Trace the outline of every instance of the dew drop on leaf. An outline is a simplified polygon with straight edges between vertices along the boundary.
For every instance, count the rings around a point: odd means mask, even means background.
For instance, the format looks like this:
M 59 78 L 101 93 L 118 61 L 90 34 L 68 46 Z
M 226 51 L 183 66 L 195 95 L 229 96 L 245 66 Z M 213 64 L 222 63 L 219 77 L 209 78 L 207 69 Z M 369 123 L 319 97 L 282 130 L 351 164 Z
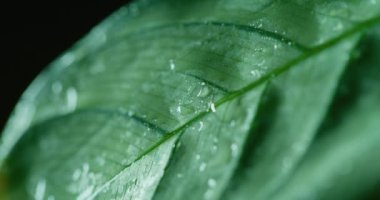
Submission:
M 216 182 L 215 179 L 210 178 L 208 181 L 208 186 L 212 188 L 216 186 Z
M 53 83 L 52 86 L 52 90 L 54 94 L 60 94 L 63 88 L 62 84 L 59 82 L 57 81 Z
M 238 145 L 234 143 L 230 145 L 232 146 L 230 147 L 231 149 L 231 154 L 233 157 L 237 157 L 238 153 Z
M 66 94 L 67 106 L 70 111 L 74 110 L 76 108 L 77 102 L 77 92 L 75 88 L 71 87 L 69 89 L 68 87 Z
M 199 125 L 198 131 L 201 131 L 203 129 L 204 125 L 205 124 L 201 121 L 200 120 Z
M 207 164 L 203 162 L 202 162 L 199 167 L 199 171 L 201 172 L 205 171 L 205 170 L 207 166 Z
M 35 200 L 43 200 L 45 195 L 46 185 L 46 180 L 39 180 L 37 184 L 35 194 L 34 196 Z
M 210 109 L 212 112 L 216 112 L 216 108 L 214 103 L 210 103 Z
M 197 97 L 205 97 L 209 95 L 210 93 L 210 88 L 207 86 L 203 84 L 197 95 Z
M 170 59 L 169 62 L 170 70 L 175 70 L 175 66 L 176 67 L 173 59 Z

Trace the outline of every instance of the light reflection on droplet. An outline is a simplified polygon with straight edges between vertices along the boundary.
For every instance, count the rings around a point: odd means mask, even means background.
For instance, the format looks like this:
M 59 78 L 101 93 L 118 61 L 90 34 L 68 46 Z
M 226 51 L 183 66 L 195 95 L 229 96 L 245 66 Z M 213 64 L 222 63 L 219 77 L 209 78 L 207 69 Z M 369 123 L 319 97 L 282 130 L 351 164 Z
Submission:
M 175 66 L 176 67 L 173 59 L 170 59 L 169 62 L 170 70 L 175 70 Z
M 216 112 L 216 108 L 214 103 L 210 103 L 210 108 L 212 112 Z

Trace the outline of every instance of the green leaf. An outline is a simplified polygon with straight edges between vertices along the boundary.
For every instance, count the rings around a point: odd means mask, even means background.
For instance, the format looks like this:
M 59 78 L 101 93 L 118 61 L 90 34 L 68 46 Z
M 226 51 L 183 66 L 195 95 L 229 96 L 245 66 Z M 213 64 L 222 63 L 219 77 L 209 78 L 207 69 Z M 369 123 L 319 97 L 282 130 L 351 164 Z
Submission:
M 380 26 L 372 30 L 363 43 L 362 48 L 362 54 L 360 58 L 351 64 L 346 72 L 335 101 L 335 110 L 331 110 L 322 129 L 305 157 L 294 174 L 287 183 L 272 199 L 357 199 L 363 199 L 363 196 L 371 190 L 378 191 L 379 188 L 374 187 L 380 183 L 380 159 L 379 155 L 380 149 L 379 143 L 380 139 L 380 125 L 379 121 L 380 117 L 380 87 L 380 70 L 379 65 L 380 61 L 379 57 L 380 47 Z M 347 93 L 348 88 L 351 92 L 353 93 Z
M 181 1 L 175 0 L 141 0 L 121 9 L 92 30 L 89 34 L 49 66 L 31 85 L 22 97 L 3 132 L 0 156 L 2 163 L 2 174 L 6 187 L 5 198 L 14 199 L 254 199 L 300 199 L 312 197 L 330 199 L 358 195 L 376 185 L 380 180 L 376 167 L 363 163 L 377 156 L 376 142 L 380 142 L 376 133 L 378 113 L 376 104 L 378 100 L 376 56 L 360 59 L 357 64 L 370 70 L 362 73 L 350 73 L 351 67 L 346 71 L 347 63 L 353 59 L 361 33 L 380 23 L 380 4 L 377 0 L 367 1 L 335 1 L 317 0 L 313 1 L 227 0 L 220 1 L 210 0 Z M 342 72 L 357 81 L 355 87 L 363 88 L 356 94 L 361 102 L 339 112 L 339 122 L 331 116 L 340 97 L 336 90 L 339 84 L 345 84 L 346 77 L 340 82 Z M 346 186 L 353 187 L 359 172 L 367 175 L 365 185 L 345 195 L 339 191 Z M 334 176 L 335 172 L 344 169 L 343 163 L 355 163 L 348 175 Z M 327 190 L 324 186 L 347 179 L 346 183 Z M 377 52 L 380 45 L 376 42 L 370 52 Z M 378 41 L 377 31 L 371 35 Z M 357 132 L 363 132 L 363 137 L 358 138 Z M 369 155 L 364 157 L 358 156 L 361 152 Z

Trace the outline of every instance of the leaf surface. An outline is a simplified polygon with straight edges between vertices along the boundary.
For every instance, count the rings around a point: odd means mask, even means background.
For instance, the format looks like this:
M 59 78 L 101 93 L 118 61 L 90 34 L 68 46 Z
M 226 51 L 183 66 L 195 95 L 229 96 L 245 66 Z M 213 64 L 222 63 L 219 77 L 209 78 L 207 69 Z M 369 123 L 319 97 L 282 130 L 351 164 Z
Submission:
M 92 30 L 90 34 L 55 61 L 35 80 L 24 94 L 4 131 L 0 153 L 6 175 L 9 179 L 10 198 L 113 199 L 185 199 L 190 197 L 194 199 L 249 198 L 266 199 L 283 186 L 305 154 L 328 108 L 341 73 L 345 67 L 360 33 L 380 21 L 380 2 L 374 1 L 254 1 L 187 1 L 154 0 L 136 2 L 118 11 Z M 272 99 L 271 94 L 277 95 L 280 101 L 275 104 L 279 108 L 264 115 L 266 99 Z M 247 150 L 253 139 L 257 145 L 246 163 L 242 162 L 252 149 Z M 259 130 L 264 120 L 271 120 L 265 131 Z M 256 134 L 264 137 L 255 138 Z

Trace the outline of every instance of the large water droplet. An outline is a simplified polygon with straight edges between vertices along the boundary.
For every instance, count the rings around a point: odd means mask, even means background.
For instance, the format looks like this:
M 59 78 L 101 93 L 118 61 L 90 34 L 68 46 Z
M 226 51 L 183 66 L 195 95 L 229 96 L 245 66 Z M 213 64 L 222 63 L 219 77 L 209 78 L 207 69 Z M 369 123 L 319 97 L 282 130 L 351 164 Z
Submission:
M 197 97 L 205 97 L 209 95 L 210 93 L 210 88 L 206 85 L 202 84 L 204 85 L 201 84 L 202 86 L 197 95 Z

